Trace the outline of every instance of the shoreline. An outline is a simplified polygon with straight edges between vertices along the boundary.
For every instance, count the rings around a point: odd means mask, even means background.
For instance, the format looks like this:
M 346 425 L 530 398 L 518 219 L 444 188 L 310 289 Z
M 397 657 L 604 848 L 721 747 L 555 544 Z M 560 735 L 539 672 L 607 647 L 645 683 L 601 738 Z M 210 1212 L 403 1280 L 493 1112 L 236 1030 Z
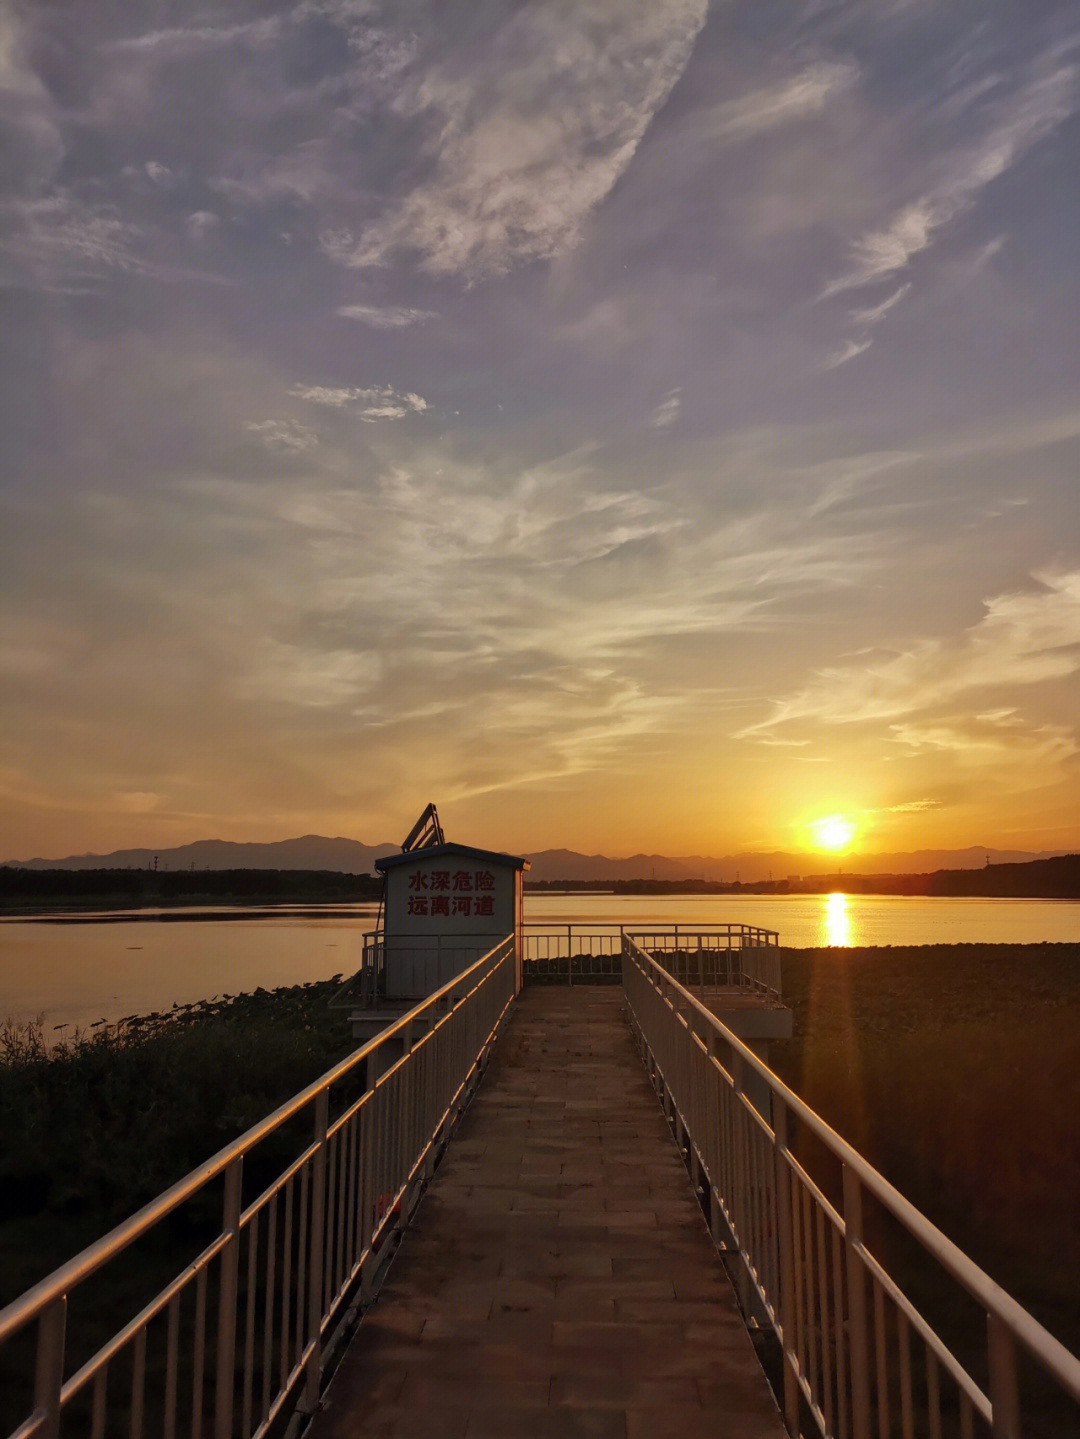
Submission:
M 109 903 L 107 899 L 15 905 L 0 902 L 0 922 L 127 922 L 141 920 L 229 920 L 286 916 L 305 918 L 351 918 L 363 907 L 376 908 L 380 902 L 376 894 L 349 899 L 316 899 L 203 895 L 197 898 L 157 898 L 150 904 Z M 676 893 L 633 893 L 605 888 L 526 891 L 540 898 L 586 899 L 592 897 L 610 899 L 758 899 L 798 901 L 840 895 L 852 899 L 882 899 L 936 903 L 944 901 L 968 900 L 979 905 L 998 901 L 1054 905 L 1080 905 L 1080 895 L 992 894 L 956 894 L 952 895 L 900 894 L 886 891 L 834 890 L 765 893 L 745 887 L 741 892 L 718 894 L 713 890 L 683 891 Z M 558 927 L 563 921 L 551 921 Z
M 171 905 L 167 908 L 156 905 L 147 907 L 43 906 L 28 908 L 0 908 L 0 923 L 17 921 L 39 923 L 125 923 L 145 921 L 224 921 L 282 917 L 305 918 L 364 918 L 356 913 L 361 906 L 374 907 L 377 901 L 363 899 L 352 902 L 331 901 L 324 904 L 283 901 L 278 903 L 262 901 L 245 904 L 242 900 L 223 908 L 209 908 L 203 903 Z

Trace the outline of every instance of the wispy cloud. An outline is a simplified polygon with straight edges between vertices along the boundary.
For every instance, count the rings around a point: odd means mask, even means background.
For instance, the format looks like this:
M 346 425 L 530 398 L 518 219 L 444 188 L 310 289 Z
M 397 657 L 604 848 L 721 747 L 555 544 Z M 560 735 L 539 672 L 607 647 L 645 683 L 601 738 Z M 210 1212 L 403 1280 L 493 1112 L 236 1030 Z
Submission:
M 357 321 L 377 330 L 392 330 L 405 328 L 438 318 L 437 312 L 422 309 L 399 306 L 374 306 L 362 304 L 350 304 L 338 308 L 335 313 L 340 317 Z
M 676 386 L 655 409 L 651 415 L 650 422 L 654 429 L 668 429 L 678 417 L 682 408 L 681 389 Z
M 155 257 L 155 236 L 146 225 L 129 220 L 115 204 L 89 204 L 60 188 L 45 197 L 15 200 L 7 206 L 5 232 L 0 234 L 0 256 L 6 259 L 7 276 L 0 270 L 0 285 L 19 285 L 44 292 L 85 293 L 101 291 L 110 280 L 126 275 L 153 281 L 215 285 L 229 284 L 228 279 L 208 271 Z M 209 224 L 204 215 L 197 227 L 204 238 Z
M 1066 679 L 1080 672 L 1080 571 L 1039 575 L 1039 589 L 1001 594 L 987 601 L 983 618 L 954 642 L 924 638 L 903 651 L 855 665 L 823 669 L 807 687 L 789 699 L 778 701 L 769 717 L 740 731 L 740 737 L 768 736 L 804 722 L 846 725 L 863 722 L 895 721 L 952 706 L 958 698 L 973 692 L 1013 688 Z
M 865 232 L 853 247 L 853 264 L 825 288 L 826 296 L 862 287 L 903 271 L 914 257 L 930 247 L 940 231 L 974 206 L 984 189 L 1021 159 L 1032 147 L 1055 132 L 1077 108 L 1080 68 L 1054 49 L 1039 58 L 1021 89 L 997 106 L 994 121 L 977 142 L 961 150 L 946 165 L 943 177 L 911 202 L 903 206 L 883 228 Z
M 100 48 L 104 55 L 151 55 L 157 58 L 174 58 L 238 44 L 266 44 L 276 39 L 281 33 L 281 23 L 275 16 L 264 19 L 223 26 L 199 25 L 158 29 L 107 41 Z
M 148 264 L 142 252 L 143 230 L 120 216 L 113 208 L 95 209 L 62 192 L 47 197 L 17 202 L 8 210 L 14 224 L 2 242 L 4 250 L 22 274 L 44 289 L 63 288 L 72 283 L 96 281 L 110 272 L 144 272 Z
M 372 422 L 382 419 L 401 419 L 410 414 L 421 413 L 428 408 L 426 400 L 414 392 L 400 392 L 388 386 L 361 388 L 338 388 L 322 386 L 309 386 L 298 384 L 289 391 L 291 395 L 310 403 L 335 409 L 349 408 L 357 413 L 362 420 Z
M 1011 721 L 1003 722 L 994 716 L 955 714 L 924 722 L 904 721 L 889 725 L 890 739 L 911 755 L 950 755 L 962 768 L 973 770 L 993 769 L 1000 772 L 1002 792 L 1006 792 L 1015 785 L 1029 785 L 1031 768 L 1041 769 L 1043 783 L 1050 783 L 1058 776 L 1060 766 L 1080 753 L 1075 730 L 1059 723 L 1032 723 L 1017 714 Z
M 135 844 L 180 825 L 189 831 L 394 833 L 416 789 L 457 798 L 448 821 L 494 843 L 616 843 L 661 847 L 701 828 L 701 799 L 721 783 L 729 802 L 708 821 L 718 844 L 783 832 L 795 802 L 844 787 L 886 824 L 953 843 L 990 835 L 999 794 L 1021 778 L 1029 793 L 1002 818 L 1076 833 L 1069 807 L 1078 651 L 1072 543 L 1077 437 L 1067 187 L 1075 158 L 1077 53 L 1050 43 L 1078 27 L 1067 0 L 1041 7 L 981 6 L 978 26 L 939 0 L 800 0 L 763 31 L 758 8 L 683 0 L 451 0 L 297 0 L 7 6 L 0 0 L 0 526 L 2 763 L 21 777 L 3 813 L 56 810 L 43 834 L 92 836 L 117 815 Z M 666 802 L 637 817 L 628 798 L 652 785 Z M 833 303 L 808 304 L 839 276 Z M 222 304 L 202 288 L 229 282 Z
M 541 4 L 518 10 L 472 56 L 468 72 L 434 62 L 396 101 L 400 114 L 426 118 L 432 126 L 434 174 L 397 199 L 356 233 L 340 228 L 324 235 L 324 248 L 333 259 L 350 267 L 383 266 L 398 252 L 412 252 L 429 274 L 476 277 L 505 273 L 513 264 L 557 256 L 577 244 L 583 222 L 627 168 L 653 118 L 683 72 L 706 16 L 705 0 L 635 0 L 615 12 L 595 1 L 568 12 Z
M 199 210 L 189 214 L 185 222 L 185 228 L 188 235 L 195 243 L 200 244 L 206 241 L 209 237 L 221 224 L 217 213 L 207 210 Z
M 770 87 L 752 90 L 736 99 L 724 103 L 716 109 L 714 129 L 719 136 L 729 138 L 747 138 L 820 112 L 835 98 L 853 88 L 861 77 L 859 67 L 852 61 L 820 61 Z
M 238 695 L 244 699 L 266 700 L 300 708 L 323 709 L 355 704 L 382 676 L 383 666 L 380 656 L 350 649 L 322 649 L 311 646 L 285 643 L 266 636 L 258 646 L 237 686 Z
M 849 311 L 849 317 L 852 322 L 860 324 L 877 324 L 911 291 L 911 282 L 906 282 L 877 305 L 870 307 L 853 309 Z
M 834 370 L 857 358 L 868 350 L 873 340 L 867 339 L 860 341 L 850 339 L 844 342 L 842 347 L 832 353 L 826 360 L 823 367 L 827 371 Z
M 287 419 L 283 420 L 268 419 L 261 421 L 250 421 L 245 424 L 245 430 L 255 436 L 270 453 L 281 456 L 291 456 L 303 453 L 315 447 L 319 441 L 313 431 L 294 420 Z

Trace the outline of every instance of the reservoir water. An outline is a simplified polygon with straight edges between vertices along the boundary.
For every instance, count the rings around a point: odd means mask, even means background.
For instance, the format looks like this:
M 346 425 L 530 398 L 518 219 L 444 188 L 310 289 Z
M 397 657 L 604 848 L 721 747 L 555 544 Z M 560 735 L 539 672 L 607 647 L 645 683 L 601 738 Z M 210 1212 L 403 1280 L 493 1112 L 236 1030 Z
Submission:
M 353 974 L 359 964 L 362 935 L 375 926 L 377 905 L 335 906 L 325 916 L 284 907 L 270 915 L 238 919 L 238 911 L 217 910 L 203 918 L 177 918 L 177 911 L 87 917 L 0 921 L 0 1018 L 22 1022 L 42 1016 L 48 1031 L 63 1025 L 82 1027 L 224 995 Z M 527 894 L 526 923 L 540 927 L 622 925 L 629 929 L 670 924 L 705 925 L 741 922 L 776 930 L 784 946 L 918 945 L 940 943 L 1080 943 L 1080 901 L 843 895 L 645 896 Z

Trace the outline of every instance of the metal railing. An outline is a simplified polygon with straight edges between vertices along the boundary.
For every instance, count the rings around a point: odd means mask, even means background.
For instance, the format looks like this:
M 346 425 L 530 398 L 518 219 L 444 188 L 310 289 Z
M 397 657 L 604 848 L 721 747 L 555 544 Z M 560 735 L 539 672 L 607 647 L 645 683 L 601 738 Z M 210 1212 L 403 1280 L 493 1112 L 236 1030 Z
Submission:
M 384 986 L 385 950 L 382 930 L 364 933 L 361 937 L 361 957 L 358 969 L 337 991 L 331 1002 L 334 1008 L 355 1006 L 368 1007 L 375 1005 L 381 990 Z
M 405 936 L 392 937 L 389 946 L 391 973 L 387 973 L 388 946 L 383 930 L 362 935 L 360 968 L 336 991 L 332 1004 L 336 1008 L 367 1008 L 380 1005 L 384 999 L 405 1000 L 425 996 L 483 956 L 491 947 L 493 940 L 491 933 Z
M 651 952 L 686 984 L 737 986 L 779 1001 L 780 991 L 779 934 L 756 926 L 731 923 L 709 926 L 674 924 L 631 933 L 638 944 Z M 621 977 L 622 938 L 626 927 L 615 924 L 571 924 L 555 926 L 539 921 L 524 926 L 523 976 L 526 982 L 618 982 Z
M 119 1435 L 229 1439 L 263 1435 L 299 1401 L 309 1412 L 317 1401 L 327 1343 L 340 1322 L 364 1300 L 390 1247 L 386 1241 L 402 1223 L 430 1173 L 515 995 L 515 943 L 510 937 L 197 1169 L 0 1312 L 0 1345 L 26 1343 L 33 1391 L 11 1439 Z M 66 1333 L 70 1299 L 102 1283 L 111 1260 L 154 1231 L 167 1254 L 180 1207 L 215 1201 L 218 1183 L 222 1188 L 220 1220 L 199 1254 L 84 1362 L 72 1361 Z M 270 1183 L 245 1202 L 244 1164 L 260 1146 L 289 1139 L 299 1121 L 312 1137 Z
M 782 995 L 781 967 L 778 932 L 736 922 L 713 926 L 676 925 L 646 930 L 635 928 L 628 933 L 636 945 L 649 954 L 671 975 L 685 985 L 748 990 L 770 1001 L 780 1002 Z
M 623 942 L 623 982 L 631 1023 L 677 1139 L 708 1202 L 713 1237 L 739 1259 L 752 1307 L 777 1338 L 782 1360 L 782 1410 L 792 1436 L 817 1430 L 833 1439 L 888 1439 L 892 1434 L 1022 1439 L 1029 1389 L 1036 1404 L 1064 1405 L 1069 1417 L 1048 1420 L 1053 1435 L 1080 1434 L 1080 1362 L 818 1117 L 629 934 Z M 918 1305 L 889 1272 L 884 1256 L 904 1255 L 905 1273 L 934 1271 Z M 943 1334 L 962 1336 L 955 1316 L 966 1304 L 979 1337 L 963 1363 Z M 820 1184 L 795 1152 L 820 1157 Z
M 621 927 L 617 924 L 571 924 L 555 926 L 542 922 L 526 923 L 522 926 L 523 976 L 526 981 L 540 982 L 606 979 L 616 984 L 621 976 Z M 360 967 L 355 974 L 343 984 L 335 996 L 334 1006 L 373 1006 L 385 991 L 385 953 L 384 936 L 382 930 L 363 935 Z M 443 945 L 479 946 L 477 937 L 464 934 L 446 936 Z M 435 939 L 415 942 L 418 954 L 426 954 L 435 948 Z
M 525 982 L 553 983 L 600 982 L 618 983 L 621 975 L 621 927 L 616 924 L 578 924 L 554 925 L 540 921 L 523 925 L 523 978 Z
M 781 989 L 777 932 L 739 922 L 709 926 L 676 924 L 632 931 L 635 941 L 656 956 L 684 984 L 737 986 L 779 1001 Z M 522 925 L 524 982 L 620 982 L 623 925 L 596 923 L 553 925 L 540 920 Z M 381 930 L 363 935 L 359 969 L 341 986 L 333 1001 L 336 1007 L 367 1007 L 375 1005 L 385 990 L 385 939 Z M 489 942 L 477 936 L 451 934 L 437 942 L 435 938 L 416 939 L 417 969 L 429 967 L 432 954 L 441 947 L 443 954 L 456 947 L 463 965 Z M 396 953 L 404 953 L 404 940 L 398 940 Z
M 443 934 L 392 937 L 390 946 L 394 986 L 403 993 L 425 994 L 442 982 L 446 974 L 455 974 L 487 952 L 493 942 L 490 933 L 450 932 Z M 356 972 L 339 987 L 331 1003 L 336 1008 L 368 1008 L 376 1006 L 387 996 L 387 947 L 385 932 L 380 929 L 362 934 L 360 963 Z M 618 953 L 618 932 L 616 928 L 615 943 Z

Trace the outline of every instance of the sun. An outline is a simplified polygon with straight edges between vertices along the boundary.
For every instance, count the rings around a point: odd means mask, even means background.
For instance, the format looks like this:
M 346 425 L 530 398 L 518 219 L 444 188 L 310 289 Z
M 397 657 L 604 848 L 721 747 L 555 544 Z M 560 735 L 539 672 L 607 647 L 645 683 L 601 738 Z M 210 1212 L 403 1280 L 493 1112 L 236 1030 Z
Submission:
M 841 815 L 830 815 L 811 822 L 810 826 L 817 848 L 837 853 L 847 850 L 856 834 L 856 827 L 853 822 Z

